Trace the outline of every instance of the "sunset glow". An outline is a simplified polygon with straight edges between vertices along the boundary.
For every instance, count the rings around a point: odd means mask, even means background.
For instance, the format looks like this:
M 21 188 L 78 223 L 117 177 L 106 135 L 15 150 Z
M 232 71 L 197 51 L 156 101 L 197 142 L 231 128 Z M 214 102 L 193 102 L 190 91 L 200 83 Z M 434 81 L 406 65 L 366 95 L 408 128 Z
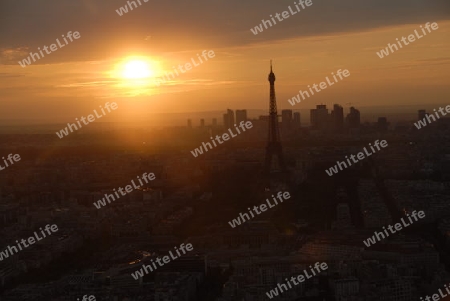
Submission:
M 153 75 L 153 74 L 152 70 L 150 70 L 148 65 L 145 61 L 138 60 L 134 60 L 127 62 L 124 67 L 123 76 L 124 77 L 128 79 L 138 79 L 147 78 Z
M 386 0 L 210 1 L 91 0 L 71 1 L 0 1 L 0 199 L 0 301 L 40 301 L 171 300 L 228 301 L 249 300 L 450 301 L 450 54 L 450 0 Z

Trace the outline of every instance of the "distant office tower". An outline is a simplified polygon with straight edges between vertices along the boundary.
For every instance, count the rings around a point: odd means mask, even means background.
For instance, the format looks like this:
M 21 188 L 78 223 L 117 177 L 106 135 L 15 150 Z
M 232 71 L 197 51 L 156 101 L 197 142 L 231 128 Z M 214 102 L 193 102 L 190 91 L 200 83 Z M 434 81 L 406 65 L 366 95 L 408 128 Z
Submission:
M 228 114 L 226 113 L 224 114 L 223 115 L 223 122 L 224 128 L 229 128 Z
M 293 112 L 293 122 L 294 126 L 299 127 L 301 125 L 300 114 L 299 112 L 295 112 L 294 114 Z
M 328 110 L 325 105 L 318 105 L 317 104 L 316 109 L 311 109 L 311 126 L 314 128 L 320 129 L 324 129 L 328 126 L 329 122 L 329 117 Z
M 213 118 L 212 121 L 212 126 L 216 127 L 217 125 L 217 118 Z
M 291 125 L 292 121 L 292 110 L 282 110 L 281 113 L 281 121 L 283 124 L 283 126 L 285 126 L 289 127 Z
M 318 124 L 317 121 L 317 113 L 316 109 L 310 109 L 310 123 L 312 128 L 316 128 L 318 127 L 317 124 Z
M 204 127 L 205 125 L 205 120 L 204 119 L 200 119 L 200 127 Z
M 187 126 L 188 128 L 192 128 L 192 121 L 193 120 L 189 119 L 187 121 Z
M 344 126 L 344 112 L 343 107 L 338 104 L 334 104 L 332 113 L 331 114 L 332 121 L 334 130 L 338 132 L 340 132 L 343 130 Z
M 227 113 L 223 115 L 224 121 L 224 127 L 227 128 L 231 128 L 235 123 L 234 114 L 233 110 L 227 109 Z
M 421 120 L 425 118 L 426 118 L 426 110 L 418 110 L 418 119 Z
M 382 132 L 386 132 L 388 129 L 389 124 L 386 117 L 380 117 L 378 118 L 377 127 L 378 131 Z
M 227 112 L 229 120 L 230 127 L 232 127 L 234 125 L 235 121 L 234 111 L 229 109 L 227 109 Z
M 247 110 L 236 110 L 236 123 L 238 126 L 240 122 L 243 121 L 247 121 Z
M 326 105 L 317 105 L 316 109 L 317 111 L 317 117 L 318 127 L 322 129 L 326 128 L 329 122 L 329 115 L 328 110 L 326 107 Z
M 292 125 L 293 118 L 293 114 L 292 110 L 282 110 L 282 127 L 285 129 L 290 129 Z
M 358 110 L 353 107 L 350 108 L 350 113 L 347 115 L 346 120 L 349 127 L 350 128 L 358 128 L 360 125 L 360 114 L 359 110 Z

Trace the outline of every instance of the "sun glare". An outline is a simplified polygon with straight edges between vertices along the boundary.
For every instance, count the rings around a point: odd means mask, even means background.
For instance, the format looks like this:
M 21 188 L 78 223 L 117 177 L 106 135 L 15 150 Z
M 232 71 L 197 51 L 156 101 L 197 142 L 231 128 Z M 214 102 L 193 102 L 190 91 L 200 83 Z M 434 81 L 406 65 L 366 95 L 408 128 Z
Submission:
M 128 56 L 113 62 L 113 68 L 107 72 L 112 80 L 114 88 L 118 89 L 122 93 L 128 96 L 135 96 L 153 93 L 156 90 L 155 85 L 155 80 L 161 73 L 160 63 L 156 58 L 148 56 Z
M 147 62 L 139 60 L 133 60 L 126 63 L 125 62 L 123 73 L 123 77 L 129 79 L 140 79 L 147 78 L 153 75 L 153 73 L 150 69 L 147 63 Z

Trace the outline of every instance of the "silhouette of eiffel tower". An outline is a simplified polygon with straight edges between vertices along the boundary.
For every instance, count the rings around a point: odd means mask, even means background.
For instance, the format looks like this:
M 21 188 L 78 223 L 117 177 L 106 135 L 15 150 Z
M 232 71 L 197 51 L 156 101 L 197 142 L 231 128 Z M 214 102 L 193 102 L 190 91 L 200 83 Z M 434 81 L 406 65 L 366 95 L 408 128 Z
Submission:
M 278 159 L 278 165 L 282 172 L 286 172 L 286 167 L 282 150 L 278 120 L 276 100 L 274 82 L 275 84 L 275 75 L 272 70 L 272 61 L 270 61 L 270 72 L 268 78 L 269 83 L 270 81 L 270 94 L 269 117 L 269 122 L 268 143 L 266 148 L 265 167 L 265 171 L 268 175 L 272 169 L 272 157 L 276 155 Z

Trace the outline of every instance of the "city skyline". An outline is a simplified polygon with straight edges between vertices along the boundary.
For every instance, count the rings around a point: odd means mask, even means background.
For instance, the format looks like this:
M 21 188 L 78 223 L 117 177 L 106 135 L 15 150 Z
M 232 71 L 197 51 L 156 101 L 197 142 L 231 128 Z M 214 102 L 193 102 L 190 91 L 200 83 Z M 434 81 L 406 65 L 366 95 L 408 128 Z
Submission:
M 0 285 L 0 299 L 10 301 L 158 301 L 250 301 L 261 300 L 300 301 L 378 301 L 445 300 L 450 294 L 450 229 L 450 88 L 448 80 L 450 72 L 450 0 L 307 0 L 273 1 L 241 0 L 155 1 L 146 0 L 70 1 L 0 0 Z

